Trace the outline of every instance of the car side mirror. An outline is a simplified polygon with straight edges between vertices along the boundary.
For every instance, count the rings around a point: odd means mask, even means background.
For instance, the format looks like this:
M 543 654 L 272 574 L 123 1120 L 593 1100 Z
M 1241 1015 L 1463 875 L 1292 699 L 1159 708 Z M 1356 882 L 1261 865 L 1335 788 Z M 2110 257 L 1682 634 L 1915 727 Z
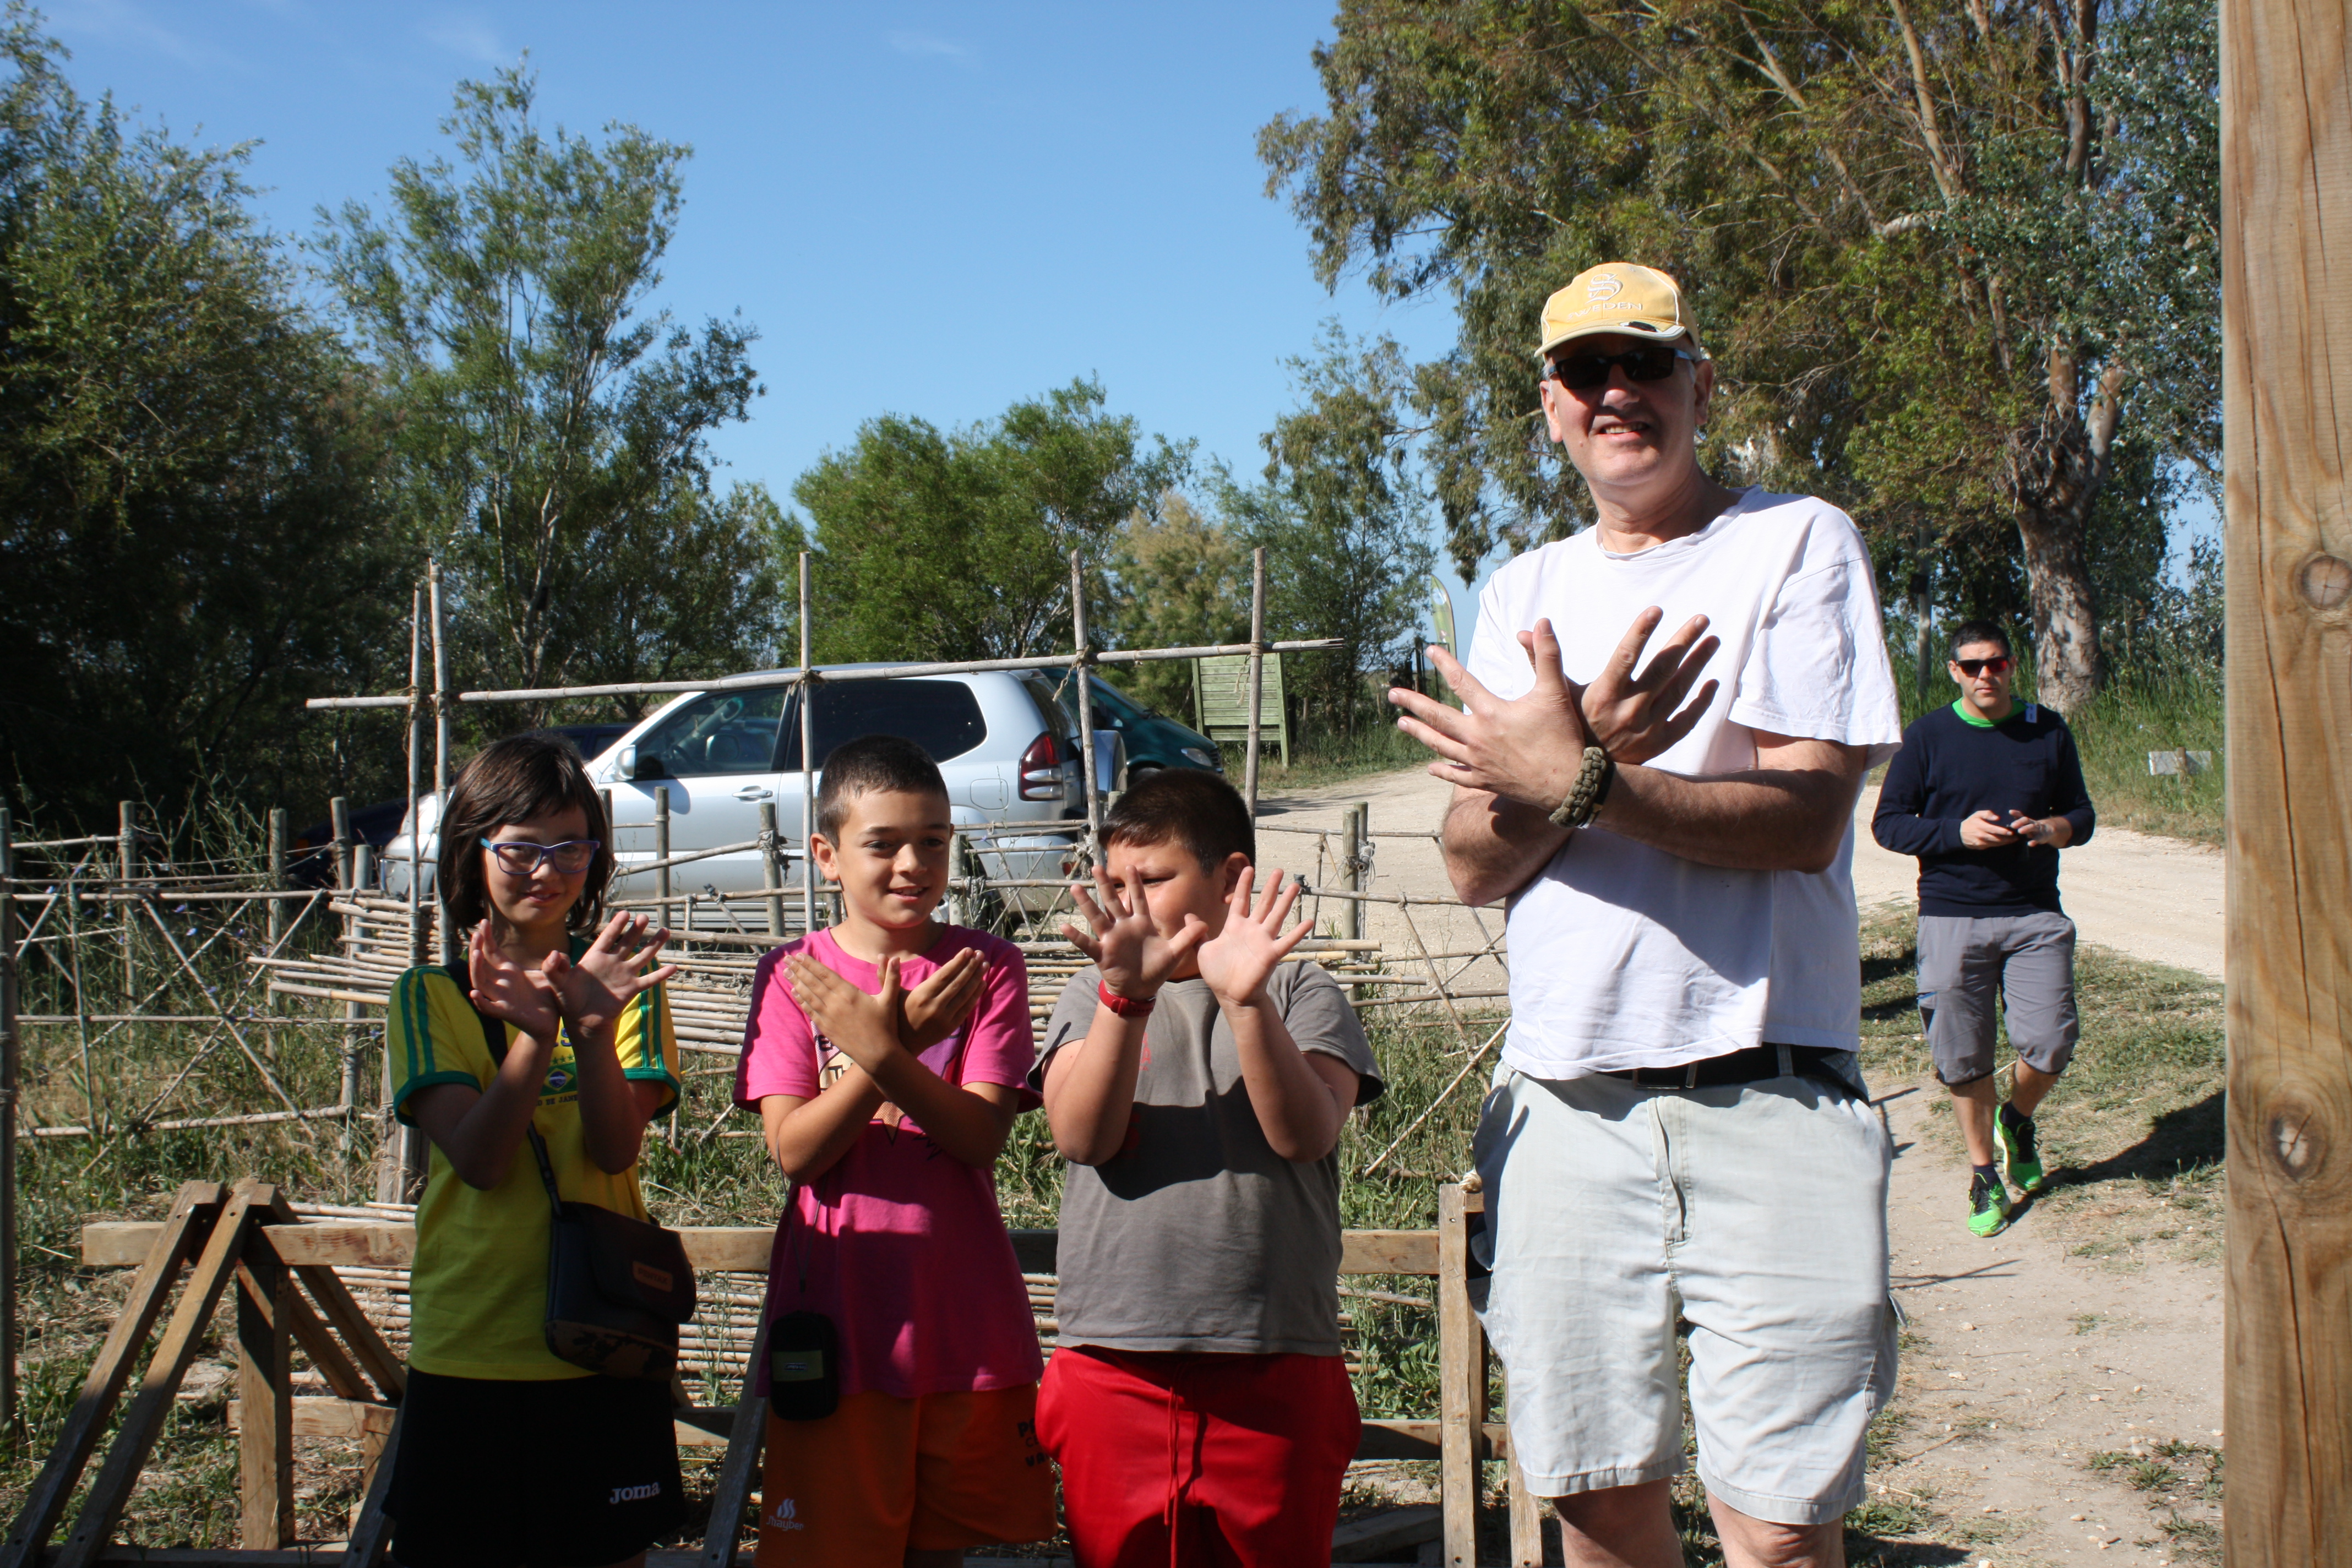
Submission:
M 659 752 L 641 752 L 637 745 L 632 744 L 620 749 L 616 762 L 616 773 L 622 780 L 632 780 L 667 777 Z

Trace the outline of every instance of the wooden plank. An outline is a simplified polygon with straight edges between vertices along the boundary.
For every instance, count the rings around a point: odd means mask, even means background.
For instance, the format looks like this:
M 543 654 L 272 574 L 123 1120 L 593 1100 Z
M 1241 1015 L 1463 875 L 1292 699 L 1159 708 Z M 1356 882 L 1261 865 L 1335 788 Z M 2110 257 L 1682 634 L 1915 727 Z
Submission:
M 1436 1232 L 1404 1230 L 1349 1230 L 1342 1232 L 1342 1256 L 1339 1272 L 1342 1275 L 1436 1275 L 1439 1270 L 1439 1247 Z
M 405 1268 L 413 1259 L 415 1227 L 405 1223 L 349 1220 L 271 1223 L 262 1229 L 281 1259 L 305 1269 L 334 1266 Z M 1437 1247 L 1433 1231 L 1351 1230 L 1344 1232 L 1340 1274 L 1433 1275 L 1437 1270 Z M 696 1269 L 765 1273 L 773 1233 L 767 1227 L 677 1227 Z M 81 1227 L 81 1262 L 93 1267 L 122 1266 L 142 1260 L 162 1226 L 154 1222 L 96 1222 Z M 1057 1232 L 1045 1229 L 1012 1231 L 1016 1256 L 1024 1273 L 1055 1273 Z
M 1439 1186 L 1438 1277 L 1440 1389 L 1440 1486 L 1444 1521 L 1442 1562 L 1449 1568 L 1475 1568 L 1479 1464 L 1474 1442 L 1484 1414 L 1482 1340 L 1466 1293 L 1467 1236 L 1461 1187 L 1454 1183 Z
M 1413 1507 L 1390 1510 L 1341 1523 L 1334 1532 L 1331 1554 L 1334 1563 L 1377 1563 L 1395 1561 L 1420 1543 L 1437 1539 L 1441 1530 L 1441 1510 L 1433 1507 Z
M 299 1291 L 289 1289 L 282 1303 L 295 1342 L 340 1399 L 347 1401 L 368 1401 L 372 1391 L 334 1335 L 320 1319 Z
M 354 1442 L 385 1438 L 391 1434 L 398 1407 L 372 1402 L 316 1395 L 296 1395 L 291 1402 L 291 1432 L 294 1436 Z M 231 1400 L 226 1410 L 231 1430 L 242 1430 L 243 1401 Z
M 72 1530 L 57 1556 L 58 1568 L 91 1568 L 107 1544 L 152 1450 L 189 1364 L 199 1352 L 206 1324 L 234 1274 L 249 1230 L 250 1211 L 257 1195 L 266 1206 L 275 1189 L 242 1183 L 230 1194 L 213 1224 L 188 1283 L 181 1295 L 96 1478 L 90 1483 Z
M 2352 422 L 2352 268 L 2329 251 L 2352 226 L 2352 59 L 2344 0 L 2230 0 L 2221 7 L 2227 783 L 2227 1275 L 2225 1315 L 2225 1561 L 2233 1568 L 2342 1562 L 2352 1536 L 2352 877 L 2347 877 L 2347 821 L 2352 818 L 2352 500 L 2342 431 Z
M 189 1182 L 180 1188 L 166 1221 L 145 1228 L 152 1232 L 140 1272 L 66 1419 L 53 1448 L 0 1549 L 0 1568 L 33 1568 L 58 1524 L 134 1365 L 137 1352 L 143 1347 L 189 1254 L 202 1245 L 227 1194 L 216 1183 Z
M 331 1266 L 294 1264 L 294 1276 L 317 1305 L 321 1331 L 314 1338 L 307 1334 L 308 1309 L 298 1310 L 293 1325 L 310 1357 L 338 1394 L 352 1399 L 368 1399 L 370 1390 L 357 1380 L 362 1370 L 384 1402 L 396 1402 L 404 1393 L 406 1373 L 404 1363 L 386 1342 Z M 281 1194 L 273 1203 L 259 1231 L 263 1240 L 275 1246 L 271 1234 L 279 1226 L 299 1226 L 302 1222 Z
M 759 1477 L 768 1401 L 751 1393 L 754 1370 L 765 1361 L 767 1327 L 763 1322 L 757 1335 L 732 1424 L 727 1452 L 714 1492 L 709 1527 L 694 1568 L 729 1568 L 734 1560 L 743 1509 Z
M 1529 1492 L 1517 1458 L 1513 1457 L 1507 1462 L 1507 1495 L 1509 1518 L 1509 1559 L 1512 1568 L 1541 1568 L 1544 1562 L 1541 1502 Z
M 1363 1420 L 1356 1456 L 1357 1459 L 1403 1459 L 1443 1460 L 1442 1422 L 1434 1420 L 1387 1418 Z M 1482 1460 L 1505 1458 L 1508 1454 L 1508 1430 L 1505 1423 L 1490 1422 L 1481 1425 L 1475 1438 L 1475 1457 Z
M 289 1304 L 295 1296 L 289 1269 L 267 1247 L 248 1242 L 236 1267 L 237 1399 L 248 1416 L 239 1427 L 240 1546 L 248 1549 L 276 1549 L 294 1541 L 294 1482 Z
M 341 1568 L 373 1568 L 387 1555 L 394 1523 L 385 1510 L 401 1436 L 400 1418 L 397 1413 L 370 1479 L 342 1557 Z M 301 1568 L 314 1568 L 314 1563 L 307 1558 Z

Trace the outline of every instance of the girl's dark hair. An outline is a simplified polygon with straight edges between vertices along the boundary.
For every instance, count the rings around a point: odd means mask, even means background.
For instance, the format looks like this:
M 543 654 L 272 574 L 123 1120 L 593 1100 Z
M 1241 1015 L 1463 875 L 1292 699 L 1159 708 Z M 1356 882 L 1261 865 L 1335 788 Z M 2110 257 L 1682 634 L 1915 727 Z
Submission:
M 453 931 L 468 931 L 489 912 L 481 838 L 497 828 L 580 807 L 587 824 L 583 837 L 600 840 L 577 900 L 567 912 L 566 928 L 576 932 L 591 931 L 603 920 L 604 897 L 614 867 L 614 851 L 602 799 L 575 748 L 561 737 L 535 732 L 508 737 L 488 745 L 466 764 L 452 786 L 438 828 L 437 885 Z
M 1219 774 L 1202 770 L 1170 768 L 1153 772 L 1124 792 L 1104 818 L 1100 836 L 1106 849 L 1123 843 L 1139 847 L 1174 842 L 1193 855 L 1204 871 L 1213 873 L 1233 853 L 1241 853 L 1255 863 L 1255 826 L 1247 806 L 1238 791 Z

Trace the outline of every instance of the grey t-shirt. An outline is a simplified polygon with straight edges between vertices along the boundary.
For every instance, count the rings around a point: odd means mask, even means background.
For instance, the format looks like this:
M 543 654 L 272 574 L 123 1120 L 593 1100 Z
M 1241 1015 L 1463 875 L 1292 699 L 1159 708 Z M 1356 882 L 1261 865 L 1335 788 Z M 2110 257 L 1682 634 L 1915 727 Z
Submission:
M 1299 1163 L 1282 1159 L 1268 1145 L 1244 1084 L 1236 1041 L 1206 983 L 1194 978 L 1165 984 L 1149 1021 L 1126 1147 L 1102 1166 L 1069 1166 L 1060 1217 L 1057 1310 L 1061 1345 L 1094 1345 L 1131 1352 L 1340 1354 L 1336 1279 L 1340 1252 L 1338 1154 Z M 1315 963 L 1279 964 L 1267 989 L 1298 1047 L 1338 1057 L 1360 1074 L 1359 1104 L 1374 1100 L 1385 1088 L 1360 1023 L 1342 989 Z M 1055 1052 L 1086 1037 L 1097 1006 L 1098 971 L 1085 968 L 1061 992 L 1031 1081 L 1041 1089 Z

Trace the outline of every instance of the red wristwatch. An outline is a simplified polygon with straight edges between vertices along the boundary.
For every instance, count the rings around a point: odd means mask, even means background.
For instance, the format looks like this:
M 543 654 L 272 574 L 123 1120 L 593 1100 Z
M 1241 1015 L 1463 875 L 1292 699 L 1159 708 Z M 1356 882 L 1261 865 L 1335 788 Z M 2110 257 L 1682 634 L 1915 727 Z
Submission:
M 1123 1017 L 1144 1017 L 1149 1016 L 1156 1005 L 1156 996 L 1139 999 L 1123 996 L 1110 991 L 1106 984 L 1098 981 L 1097 993 L 1100 1004 L 1117 1016 Z

